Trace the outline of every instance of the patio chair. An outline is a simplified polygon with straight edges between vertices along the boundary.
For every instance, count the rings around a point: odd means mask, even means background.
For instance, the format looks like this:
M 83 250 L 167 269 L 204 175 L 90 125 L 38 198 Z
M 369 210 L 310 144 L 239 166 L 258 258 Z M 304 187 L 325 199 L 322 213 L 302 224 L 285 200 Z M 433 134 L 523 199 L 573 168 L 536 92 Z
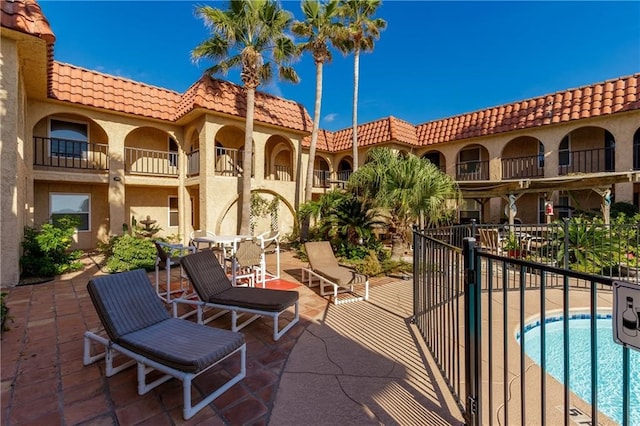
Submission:
M 368 300 L 369 296 L 369 281 L 367 276 L 362 274 L 357 273 L 354 269 L 339 264 L 328 241 L 321 241 L 319 242 L 309 242 L 305 243 L 305 248 L 309 262 L 309 268 L 302 268 L 302 279 L 305 280 L 305 272 L 308 277 L 308 283 L 309 287 L 313 286 L 313 278 L 317 278 L 321 296 L 329 294 L 333 294 L 333 301 L 335 305 L 357 301 Z M 364 294 L 357 293 L 355 290 L 356 285 L 364 285 Z M 349 293 L 352 297 L 338 299 L 338 293 Z M 325 287 L 333 287 L 333 293 L 325 293 Z
M 269 231 L 261 234 L 256 237 L 261 249 L 261 266 L 263 282 L 263 286 L 266 281 L 276 280 L 280 278 L 280 254 L 279 235 L 279 231 Z M 276 269 L 275 273 L 269 273 L 266 268 L 266 254 L 275 252 L 276 258 Z
M 497 228 L 480 228 L 478 229 L 480 236 L 480 244 L 482 248 L 493 254 L 499 255 L 503 255 L 502 239 Z
M 273 320 L 273 339 L 277 341 L 286 332 L 299 321 L 299 297 L 298 292 L 249 287 L 234 287 L 214 254 L 210 251 L 202 251 L 183 257 L 182 265 L 196 292 L 199 297 L 199 301 L 180 299 L 174 299 L 174 316 L 176 315 L 177 303 L 183 303 L 197 306 L 197 318 L 199 323 L 204 323 L 203 314 L 203 309 L 208 308 L 222 309 L 222 312 L 230 311 L 232 316 L 232 331 L 240 330 L 261 316 L 270 316 Z M 294 307 L 294 318 L 284 327 L 279 330 L 279 316 L 290 307 Z M 251 314 L 254 315 L 238 325 L 239 314 Z
M 87 285 L 88 292 L 106 333 L 107 338 L 87 330 L 84 335 L 84 347 L 83 364 L 89 365 L 105 357 L 106 363 L 106 376 L 110 377 L 137 363 L 138 394 L 143 395 L 173 377 L 183 382 L 183 416 L 186 421 L 246 376 L 246 344 L 243 334 L 204 326 L 188 321 L 171 317 L 156 295 L 145 271 L 141 269 L 122 273 L 94 278 Z M 211 368 L 237 354 L 240 361 L 239 371 L 209 393 L 204 395 L 200 401 L 192 405 L 191 386 L 194 379 Z M 131 359 L 114 367 L 114 355 L 122 354 Z M 92 341 L 104 346 L 105 351 L 97 354 L 91 354 Z M 146 376 L 155 369 L 164 374 L 159 377 L 155 374 L 151 383 L 146 383 Z
M 232 285 L 236 286 L 245 285 L 253 288 L 257 282 L 262 282 L 264 287 L 264 278 L 262 266 L 262 252 L 260 247 L 251 240 L 245 240 L 237 242 L 237 248 L 231 259 Z
M 171 244 L 161 241 L 154 241 L 157 254 L 155 264 L 155 285 L 157 294 L 165 303 L 171 303 L 171 298 L 172 294 L 178 294 L 183 295 L 188 291 L 188 287 L 185 283 L 185 278 L 181 269 L 180 274 L 180 284 L 178 289 L 172 289 L 171 284 L 171 267 L 180 267 L 181 260 L 184 255 L 188 253 L 194 252 L 194 248 L 180 244 Z M 160 289 L 159 274 L 160 267 L 166 270 L 166 289 Z

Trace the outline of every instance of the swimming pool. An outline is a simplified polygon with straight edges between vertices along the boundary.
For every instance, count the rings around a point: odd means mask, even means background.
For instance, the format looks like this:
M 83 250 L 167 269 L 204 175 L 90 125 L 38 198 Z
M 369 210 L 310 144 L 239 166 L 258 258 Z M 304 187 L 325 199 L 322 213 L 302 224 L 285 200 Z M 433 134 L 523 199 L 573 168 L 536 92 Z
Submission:
M 596 322 L 597 326 L 598 376 L 598 410 L 616 421 L 622 424 L 622 347 L 613 341 L 611 314 L 598 314 Z M 590 314 L 572 314 L 569 318 L 569 354 L 570 364 L 569 373 L 571 390 L 586 402 L 591 404 L 591 378 L 590 355 L 591 351 L 590 334 Z M 545 359 L 547 372 L 560 382 L 564 382 L 564 352 L 563 316 L 551 316 L 545 318 L 546 346 L 546 355 Z M 631 424 L 636 425 L 640 424 L 640 352 L 630 349 L 630 416 Z M 535 321 L 525 326 L 525 353 L 539 365 L 541 361 L 540 344 L 540 321 Z M 519 335 L 515 336 L 520 343 Z

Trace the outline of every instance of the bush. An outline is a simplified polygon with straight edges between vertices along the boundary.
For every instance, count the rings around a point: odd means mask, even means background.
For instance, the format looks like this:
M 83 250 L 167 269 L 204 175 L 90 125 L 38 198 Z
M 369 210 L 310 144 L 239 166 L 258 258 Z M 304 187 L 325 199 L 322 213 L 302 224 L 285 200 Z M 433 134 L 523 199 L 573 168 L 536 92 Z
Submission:
M 108 246 L 104 249 L 108 256 L 106 263 L 107 270 L 112 273 L 127 271 L 143 268 L 149 271 L 155 268 L 156 249 L 153 243 L 150 239 L 137 237 L 126 233 L 125 235 L 112 237 Z
M 76 219 L 68 217 L 63 217 L 53 224 L 43 224 L 39 230 L 29 227 L 24 228 L 23 255 L 20 260 L 22 268 L 22 275 L 26 277 L 51 277 L 58 274 L 82 269 L 83 265 L 77 261 L 83 252 L 78 250 L 69 252 L 73 240 L 73 236 L 78 223 Z

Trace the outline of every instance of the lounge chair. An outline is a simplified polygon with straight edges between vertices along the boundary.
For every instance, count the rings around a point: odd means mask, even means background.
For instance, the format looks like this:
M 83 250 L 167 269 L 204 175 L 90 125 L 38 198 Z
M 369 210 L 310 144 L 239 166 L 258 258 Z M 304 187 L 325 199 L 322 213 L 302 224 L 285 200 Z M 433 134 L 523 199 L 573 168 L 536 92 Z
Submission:
M 354 269 L 339 264 L 328 241 L 321 241 L 319 242 L 309 242 L 305 243 L 305 248 L 309 263 L 309 268 L 302 268 L 302 276 L 303 282 L 307 274 L 309 287 L 314 286 L 313 279 L 317 278 L 321 296 L 332 294 L 334 305 L 357 301 L 368 300 L 369 294 L 369 281 L 367 276 L 362 274 L 357 273 Z M 364 285 L 364 294 L 357 293 L 355 290 L 356 285 Z M 344 298 L 339 298 L 338 293 L 349 293 L 352 297 Z M 324 288 L 330 286 L 334 290 L 330 293 L 326 293 Z
M 84 366 L 106 357 L 106 376 L 109 377 L 137 363 L 138 394 L 142 395 L 173 377 L 183 381 L 183 416 L 186 421 L 216 398 L 246 376 L 246 345 L 243 334 L 204 326 L 180 319 L 172 318 L 156 295 L 144 269 L 93 278 L 87 285 L 89 294 L 108 337 L 104 337 L 90 331 L 84 333 Z M 210 393 L 204 396 L 196 405 L 192 405 L 191 394 L 191 382 L 201 374 L 237 353 L 240 359 L 240 371 Z M 165 374 L 147 385 L 145 375 L 155 369 Z M 118 353 L 132 359 L 114 367 L 114 356 Z M 92 341 L 104 346 L 105 352 L 91 355 Z
M 233 286 L 245 285 L 254 288 L 257 282 L 262 282 L 263 289 L 265 286 L 261 247 L 252 240 L 244 240 L 238 242 L 236 250 L 231 259 L 231 268 L 232 276 L 231 281 Z
M 202 251 L 183 257 L 182 265 L 196 292 L 199 297 L 199 301 L 180 299 L 174 299 L 174 317 L 177 313 L 177 304 L 182 303 L 198 306 L 197 317 L 200 324 L 204 323 L 203 314 L 203 308 L 216 308 L 232 312 L 232 331 L 238 331 L 261 316 L 268 316 L 273 318 L 273 339 L 277 340 L 299 321 L 298 293 L 294 291 L 287 291 L 248 287 L 234 287 L 212 251 Z M 294 307 L 294 317 L 286 326 L 279 330 L 279 315 L 292 306 Z M 254 315 L 242 323 L 238 324 L 238 313 Z

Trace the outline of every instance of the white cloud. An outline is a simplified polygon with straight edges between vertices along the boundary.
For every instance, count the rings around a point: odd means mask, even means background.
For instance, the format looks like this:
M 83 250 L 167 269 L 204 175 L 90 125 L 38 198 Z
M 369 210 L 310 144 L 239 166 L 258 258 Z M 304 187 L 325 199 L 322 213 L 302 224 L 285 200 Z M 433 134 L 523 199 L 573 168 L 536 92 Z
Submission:
M 324 116 L 323 121 L 329 123 L 334 122 L 338 115 L 337 113 L 331 113 Z

